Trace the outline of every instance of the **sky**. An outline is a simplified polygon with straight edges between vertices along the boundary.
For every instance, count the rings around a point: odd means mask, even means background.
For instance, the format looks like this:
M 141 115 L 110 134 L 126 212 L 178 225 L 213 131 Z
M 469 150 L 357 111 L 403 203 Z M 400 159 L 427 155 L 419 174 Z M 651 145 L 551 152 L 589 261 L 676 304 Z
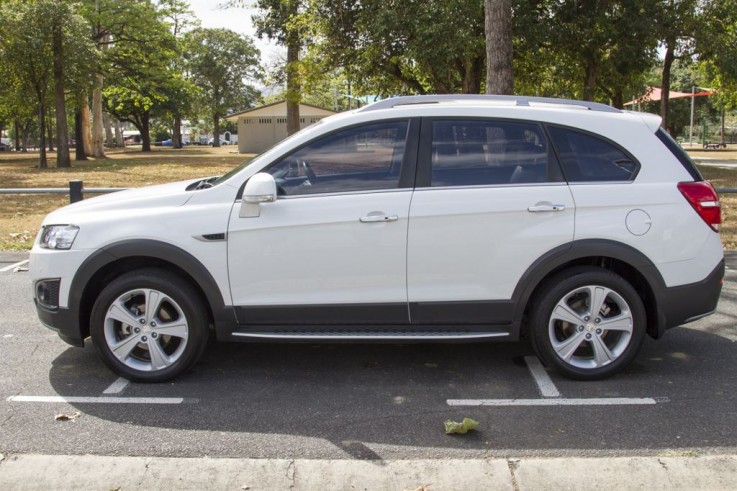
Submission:
M 190 7 L 195 16 L 199 18 L 204 28 L 226 28 L 245 35 L 251 38 L 256 46 L 261 52 L 261 62 L 267 62 L 278 57 L 282 50 L 274 43 L 266 39 L 258 39 L 250 17 L 258 10 L 252 7 L 224 9 L 219 7 L 226 0 L 189 0 Z M 255 2 L 246 0 L 250 4 Z

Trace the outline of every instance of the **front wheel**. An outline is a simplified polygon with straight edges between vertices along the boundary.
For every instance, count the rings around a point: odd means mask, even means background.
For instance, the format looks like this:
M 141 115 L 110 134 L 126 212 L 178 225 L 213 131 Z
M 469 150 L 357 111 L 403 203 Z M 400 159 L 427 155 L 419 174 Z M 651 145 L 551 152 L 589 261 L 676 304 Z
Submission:
M 581 267 L 565 271 L 545 282 L 541 287 L 539 295 L 535 298 L 532 311 L 530 331 L 533 347 L 544 363 L 570 378 L 581 380 L 596 380 L 611 376 L 623 369 L 636 355 L 643 341 L 646 328 L 646 316 L 643 303 L 637 291 L 622 277 L 610 271 L 593 267 Z
M 159 382 L 171 379 L 191 368 L 204 352 L 208 335 L 209 319 L 202 298 L 195 289 L 181 278 L 163 270 L 152 269 L 134 271 L 118 277 L 102 290 L 92 309 L 90 331 L 93 343 L 104 363 L 115 372 L 129 380 L 141 382 Z

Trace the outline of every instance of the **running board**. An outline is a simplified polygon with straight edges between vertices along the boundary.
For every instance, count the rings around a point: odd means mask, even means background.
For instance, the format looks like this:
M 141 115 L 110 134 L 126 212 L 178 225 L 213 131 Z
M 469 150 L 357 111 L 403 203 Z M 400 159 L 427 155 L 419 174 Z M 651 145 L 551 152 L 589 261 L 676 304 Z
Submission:
M 330 329 L 312 330 L 301 329 L 287 330 L 282 329 L 268 332 L 259 331 L 239 331 L 230 333 L 234 337 L 243 340 L 272 340 L 287 341 L 291 340 L 314 341 L 446 341 L 479 340 L 509 337 L 509 332 L 501 331 L 442 330 L 389 330 L 380 329 L 355 330 Z

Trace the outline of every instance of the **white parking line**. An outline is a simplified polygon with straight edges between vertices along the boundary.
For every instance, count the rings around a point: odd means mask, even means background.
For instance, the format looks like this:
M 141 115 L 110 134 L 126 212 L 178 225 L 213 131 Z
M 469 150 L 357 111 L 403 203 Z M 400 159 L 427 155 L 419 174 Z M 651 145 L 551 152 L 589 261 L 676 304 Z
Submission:
M 103 391 L 103 394 L 111 395 L 116 394 L 120 394 L 126 389 L 130 382 L 126 379 L 120 377 L 113 382 L 110 386 Z
M 533 356 L 526 356 L 524 359 L 537 385 L 541 395 L 544 397 L 560 397 L 560 393 L 537 357 Z
M 654 405 L 660 402 L 667 402 L 667 399 L 640 398 L 580 398 L 576 399 L 554 398 L 546 399 L 450 399 L 446 401 L 449 406 L 596 406 L 619 405 Z
M 146 397 L 74 397 L 52 396 L 10 396 L 7 400 L 11 402 L 26 402 L 49 403 L 83 403 L 106 404 L 182 404 L 185 398 L 168 398 Z
M 5 272 L 13 270 L 14 268 L 22 266 L 30 262 L 26 259 L 17 263 L 9 265 L 0 269 L 0 272 Z

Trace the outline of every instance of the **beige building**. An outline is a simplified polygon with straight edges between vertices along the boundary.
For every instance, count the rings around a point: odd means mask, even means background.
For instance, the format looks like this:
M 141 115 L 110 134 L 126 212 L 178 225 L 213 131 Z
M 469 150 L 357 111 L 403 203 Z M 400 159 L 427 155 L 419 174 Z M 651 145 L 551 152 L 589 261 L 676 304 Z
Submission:
M 232 114 L 225 118 L 229 121 L 237 121 L 238 133 L 238 145 L 240 153 L 260 153 L 287 137 L 286 101 L 282 101 Z M 336 112 L 303 103 L 300 106 L 300 128 L 306 127 Z

